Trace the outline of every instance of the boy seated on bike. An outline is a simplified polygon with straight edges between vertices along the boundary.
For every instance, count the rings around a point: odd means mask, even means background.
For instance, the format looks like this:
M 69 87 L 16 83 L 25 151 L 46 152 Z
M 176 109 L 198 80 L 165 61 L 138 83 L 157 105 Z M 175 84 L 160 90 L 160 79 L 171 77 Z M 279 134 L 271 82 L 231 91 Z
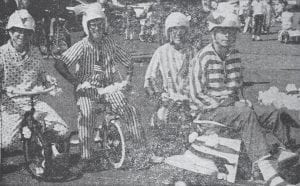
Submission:
M 190 60 L 194 57 L 194 49 L 188 39 L 190 26 L 188 17 L 179 12 L 173 12 L 165 19 L 165 35 L 168 41 L 167 43 L 159 47 L 154 53 L 146 72 L 144 87 L 149 97 L 157 97 L 163 104 L 159 105 L 158 111 L 153 115 L 153 119 L 156 118 L 165 122 L 167 121 L 167 115 L 170 109 L 168 109 L 171 103 L 175 101 L 183 101 L 184 103 L 189 100 L 188 79 L 188 69 L 190 64 Z M 178 109 L 175 113 L 179 113 Z M 154 122 L 152 125 L 156 125 Z
M 115 80 L 114 76 L 115 68 L 114 64 L 118 63 L 124 65 L 127 69 L 126 84 L 130 85 L 133 71 L 133 65 L 131 61 L 131 56 L 118 45 L 115 42 L 112 38 L 107 35 L 107 18 L 103 11 L 103 9 L 99 3 L 93 3 L 80 6 L 81 7 L 75 7 L 75 12 L 83 13 L 82 24 L 84 31 L 87 36 L 73 45 L 66 51 L 62 55 L 56 62 L 55 66 L 58 72 L 66 79 L 73 84 L 76 89 L 75 95 L 78 107 L 78 123 L 79 137 L 81 144 L 81 156 L 82 160 L 79 164 L 79 168 L 83 169 L 87 168 L 91 158 L 92 140 L 94 140 L 92 133 L 95 126 L 97 113 L 95 113 L 95 107 L 97 107 L 97 103 L 103 96 L 98 94 L 97 88 L 103 88 L 113 84 Z M 132 138 L 139 140 L 143 138 L 141 134 L 141 128 L 140 124 L 137 120 L 134 107 L 129 104 L 125 96 L 120 90 L 109 95 L 106 100 L 112 107 L 113 111 L 123 118 L 128 126 L 124 126 Z M 76 71 L 74 75 L 69 71 L 72 66 L 76 66 Z
M 199 119 L 220 122 L 225 125 L 232 128 L 229 135 L 242 140 L 252 164 L 253 163 L 269 158 L 277 161 L 280 170 L 280 165 L 286 166 L 287 163 L 294 163 L 298 161 L 298 154 L 291 152 L 287 149 L 295 146 L 294 141 L 290 135 L 290 131 L 294 128 L 300 128 L 300 122 L 295 111 L 284 109 L 276 109 L 270 106 L 256 105 L 252 105 L 250 101 L 244 99 L 242 90 L 243 82 L 241 58 L 241 54 L 236 50 L 235 45 L 240 26 L 239 17 L 235 14 L 227 13 L 217 11 L 210 14 L 208 18 L 208 28 L 212 38 L 212 42 L 198 52 L 192 61 L 191 69 L 189 74 L 190 90 L 191 97 L 194 103 L 197 103 L 199 109 L 203 110 L 206 109 L 206 112 L 201 112 Z M 282 145 L 282 147 L 273 152 L 269 151 L 272 147 L 271 143 L 277 143 Z M 270 136 L 274 139 L 270 141 Z M 257 170 L 252 170 L 257 173 Z
M 45 74 L 44 66 L 42 57 L 37 49 L 31 45 L 30 41 L 31 41 L 35 28 L 35 22 L 31 15 L 24 9 L 15 11 L 10 17 L 6 29 L 9 31 L 10 39 L 6 44 L 0 47 L 0 71 L 1 89 L 6 90 L 6 94 L 1 93 L 1 116 L 2 121 L 1 125 L 2 139 L 2 147 L 5 148 L 10 147 L 15 139 L 20 137 L 18 136 L 19 126 L 25 112 L 31 109 L 30 98 L 26 97 L 11 98 L 11 96 L 18 96 L 12 93 L 14 91 L 18 92 L 31 91 L 42 89 L 56 85 L 56 79 Z M 36 109 L 34 117 L 39 121 L 46 124 L 47 129 L 53 129 L 55 133 L 61 136 L 65 135 L 68 130 L 68 126 L 58 114 L 47 104 L 41 101 L 35 100 L 35 109 Z M 23 133 L 25 137 L 30 138 L 31 134 L 30 130 L 23 128 Z

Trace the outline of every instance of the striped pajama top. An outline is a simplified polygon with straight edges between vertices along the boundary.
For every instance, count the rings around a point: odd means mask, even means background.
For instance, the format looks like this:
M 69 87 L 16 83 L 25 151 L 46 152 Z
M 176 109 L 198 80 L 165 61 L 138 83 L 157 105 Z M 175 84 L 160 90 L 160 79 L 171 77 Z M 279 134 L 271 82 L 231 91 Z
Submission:
M 189 94 L 188 72 L 190 60 L 194 57 L 194 51 L 191 47 L 187 46 L 181 51 L 175 49 L 169 42 L 158 48 L 154 53 L 146 71 L 144 87 L 146 88 L 148 87 L 152 88 L 156 92 L 163 91 L 169 93 L 176 93 L 188 96 Z M 186 70 L 187 72 L 181 73 Z
M 225 99 L 229 97 L 236 97 L 239 89 L 240 89 L 242 82 L 241 60 L 239 52 L 236 50 L 232 50 L 227 56 L 225 60 L 222 60 L 216 52 L 211 44 L 202 49 L 196 56 L 192 61 L 192 63 L 189 78 L 190 76 L 190 94 L 192 100 L 196 103 L 201 106 L 205 105 L 209 105 L 212 101 L 216 101 L 220 103 Z
M 66 64 L 68 68 L 75 65 L 75 75 L 80 82 L 88 82 L 92 85 L 98 87 L 102 87 L 107 86 L 113 83 L 114 81 L 115 64 L 120 63 L 124 65 L 127 69 L 127 74 L 132 76 L 133 70 L 133 65 L 131 61 L 131 55 L 115 43 L 113 39 L 106 35 L 101 45 L 95 44 L 93 43 L 86 37 L 76 43 L 63 53 L 60 59 Z

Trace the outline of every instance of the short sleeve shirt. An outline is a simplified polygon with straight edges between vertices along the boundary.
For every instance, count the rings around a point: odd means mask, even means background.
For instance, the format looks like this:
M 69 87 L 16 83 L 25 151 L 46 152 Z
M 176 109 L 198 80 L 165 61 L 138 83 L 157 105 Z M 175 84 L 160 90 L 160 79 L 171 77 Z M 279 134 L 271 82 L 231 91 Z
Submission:
M 20 88 L 21 90 L 25 90 L 30 91 L 34 86 L 43 84 L 43 77 L 45 70 L 44 66 L 42 62 L 43 61 L 42 57 L 39 52 L 36 48 L 32 48 L 28 53 L 23 56 L 19 53 L 16 50 L 9 41 L 8 43 L 0 47 L 0 72 L 2 83 L 3 88 L 9 87 L 11 86 Z M 10 108 L 18 106 L 15 105 L 11 102 Z

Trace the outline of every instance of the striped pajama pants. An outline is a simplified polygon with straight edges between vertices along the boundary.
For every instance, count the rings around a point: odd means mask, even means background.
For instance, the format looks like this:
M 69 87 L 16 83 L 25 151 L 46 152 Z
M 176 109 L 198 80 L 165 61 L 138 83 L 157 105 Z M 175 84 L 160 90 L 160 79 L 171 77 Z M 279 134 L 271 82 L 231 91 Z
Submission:
M 95 112 L 96 105 L 99 100 L 99 96 L 95 90 L 90 90 L 83 93 L 85 94 L 79 94 L 77 97 L 77 103 L 79 110 L 78 120 L 78 124 L 79 138 L 81 142 L 81 159 L 89 159 L 91 155 L 91 149 L 94 137 L 93 134 L 93 130 L 96 126 L 94 125 L 97 123 L 96 118 L 99 113 Z M 118 115 L 126 122 L 126 126 L 120 126 L 123 128 L 125 127 L 126 130 L 133 139 L 139 141 L 142 137 L 141 133 L 142 129 L 137 116 L 136 111 L 134 107 L 130 105 L 122 92 L 116 92 L 107 96 L 106 94 L 105 100 L 112 106 L 112 111 Z

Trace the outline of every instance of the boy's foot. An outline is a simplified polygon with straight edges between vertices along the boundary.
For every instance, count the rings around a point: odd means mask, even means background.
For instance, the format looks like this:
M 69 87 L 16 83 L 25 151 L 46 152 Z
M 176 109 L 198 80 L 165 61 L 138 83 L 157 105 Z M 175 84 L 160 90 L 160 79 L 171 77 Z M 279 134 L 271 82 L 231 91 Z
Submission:
M 277 160 L 278 168 L 281 169 L 295 165 L 298 161 L 299 160 L 299 156 L 298 154 L 285 149 L 280 149 L 280 151 L 275 155 L 277 158 Z
M 272 145 L 274 146 L 272 150 L 270 152 L 270 158 L 271 160 L 275 160 L 277 162 L 278 168 L 279 170 L 287 167 L 295 165 L 298 162 L 299 158 L 299 154 L 293 152 L 289 150 L 282 147 L 276 147 L 276 145 Z
M 91 165 L 90 160 L 86 159 L 80 159 L 78 163 L 74 166 L 70 168 L 71 169 L 69 170 L 75 174 L 80 174 L 87 171 L 89 169 L 90 165 Z
M 140 35 L 139 36 L 140 41 L 145 42 L 144 36 Z

